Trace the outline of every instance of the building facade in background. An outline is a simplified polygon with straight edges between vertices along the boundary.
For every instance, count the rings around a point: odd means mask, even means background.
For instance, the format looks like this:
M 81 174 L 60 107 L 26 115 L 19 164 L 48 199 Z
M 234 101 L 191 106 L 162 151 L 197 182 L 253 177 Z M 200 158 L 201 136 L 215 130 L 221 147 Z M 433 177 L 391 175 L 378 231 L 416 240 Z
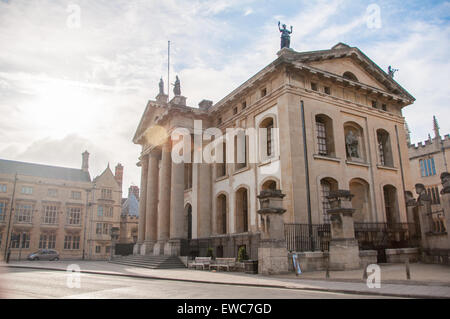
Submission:
M 448 165 L 450 162 L 450 134 L 441 137 L 437 119 L 433 116 L 433 122 L 434 138 L 429 137 L 425 142 L 421 142 L 417 144 L 408 144 L 408 149 L 410 164 L 411 177 L 413 181 L 424 185 L 431 200 L 431 206 L 436 232 L 444 231 L 443 226 L 444 215 L 441 203 L 441 197 L 442 185 L 440 175 L 444 172 L 448 172 Z
M 120 204 L 121 192 L 117 182 L 114 178 L 110 178 L 104 173 L 92 181 L 89 172 L 89 154 L 86 150 L 82 155 L 82 169 L 77 169 L 6 160 L 0 160 L 0 249 L 2 258 L 8 249 L 7 241 L 11 248 L 11 259 L 25 259 L 27 255 L 40 249 L 55 249 L 59 252 L 62 259 L 97 259 L 106 258 L 106 254 L 96 253 L 97 238 L 92 232 L 98 219 L 93 216 L 95 210 L 104 205 L 105 200 L 101 194 L 109 194 L 109 190 L 114 194 L 107 204 L 115 208 L 113 214 L 108 220 L 109 225 L 118 224 L 120 216 Z M 105 235 L 102 239 L 110 244 L 111 240 L 109 235 Z
M 259 205 L 257 196 L 261 190 L 269 188 L 281 189 L 286 196 L 283 201 L 285 223 L 329 223 L 326 212 L 329 207 L 327 196 L 331 190 L 349 189 L 353 195 L 354 218 L 356 222 L 382 222 L 391 223 L 407 221 L 404 192 L 413 189 L 409 171 L 408 153 L 402 108 L 414 102 L 413 97 L 357 48 L 340 43 L 331 49 L 302 53 L 284 47 L 278 54 L 278 58 L 215 104 L 207 100 L 200 102 L 198 108 L 186 106 L 186 97 L 181 95 L 179 85 L 171 101 L 161 89 L 155 100 L 149 101 L 136 131 L 133 142 L 142 146 L 138 164 L 141 168 L 138 241 L 134 253 L 176 255 L 183 254 L 184 243 L 192 239 L 215 238 L 214 255 L 235 257 L 238 245 L 252 246 L 252 236 L 259 232 L 260 222 L 257 212 Z M 172 133 L 180 130 L 185 133 L 179 139 L 200 137 L 200 146 L 206 147 L 212 140 L 216 142 L 213 153 L 214 163 L 172 161 L 172 152 L 178 141 L 171 139 Z M 227 129 L 257 129 L 254 141 L 244 134 L 229 134 L 224 138 L 213 136 L 209 128 L 218 128 L 223 135 Z M 188 152 L 201 157 L 198 144 Z M 177 148 L 175 153 L 183 155 Z
M 122 211 L 120 223 L 120 234 L 119 243 L 129 244 L 130 243 L 136 243 L 138 234 L 139 206 L 139 188 L 136 186 L 130 186 L 128 192 L 128 198 L 124 199 L 122 206 Z

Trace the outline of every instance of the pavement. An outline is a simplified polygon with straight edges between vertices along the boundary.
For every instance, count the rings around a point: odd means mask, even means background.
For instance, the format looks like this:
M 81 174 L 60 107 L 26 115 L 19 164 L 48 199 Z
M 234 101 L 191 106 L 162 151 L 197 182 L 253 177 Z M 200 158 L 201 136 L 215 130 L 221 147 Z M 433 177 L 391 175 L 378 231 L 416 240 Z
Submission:
M 74 264 L 79 266 L 82 273 L 139 278 L 155 279 L 208 284 L 232 285 L 252 287 L 278 288 L 368 295 L 415 298 L 450 298 L 450 267 L 439 265 L 419 264 L 410 264 L 411 280 L 406 280 L 404 264 L 381 264 L 381 280 L 379 288 L 369 288 L 366 281 L 362 279 L 362 270 L 339 272 L 330 272 L 330 278 L 325 280 L 325 272 L 308 272 L 297 276 L 293 273 L 282 275 L 267 276 L 232 272 L 224 272 L 181 269 L 148 269 L 108 263 L 104 261 L 21 261 L 0 265 L 4 269 L 12 268 L 17 269 L 22 268 L 61 271 L 67 271 L 67 267 Z

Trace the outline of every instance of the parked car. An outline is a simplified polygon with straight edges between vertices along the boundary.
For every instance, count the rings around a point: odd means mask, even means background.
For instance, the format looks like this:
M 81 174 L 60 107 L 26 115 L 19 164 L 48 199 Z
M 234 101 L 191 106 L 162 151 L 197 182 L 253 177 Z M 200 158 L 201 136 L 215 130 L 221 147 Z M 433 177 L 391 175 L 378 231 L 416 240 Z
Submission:
M 59 260 L 59 254 L 56 250 L 48 249 L 41 249 L 37 251 L 28 255 L 27 259 L 30 260 L 51 260 L 51 261 L 55 260 Z

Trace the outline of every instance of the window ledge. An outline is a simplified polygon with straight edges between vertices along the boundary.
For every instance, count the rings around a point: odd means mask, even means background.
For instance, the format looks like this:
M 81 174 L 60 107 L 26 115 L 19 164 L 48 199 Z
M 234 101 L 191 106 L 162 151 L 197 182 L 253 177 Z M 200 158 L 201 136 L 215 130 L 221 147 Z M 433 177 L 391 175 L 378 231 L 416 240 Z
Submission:
M 321 155 L 317 154 L 313 154 L 313 158 L 316 159 L 326 160 L 336 162 L 341 162 L 341 159 L 339 158 L 328 156 Z
M 226 179 L 229 178 L 228 174 L 221 176 L 216 178 L 215 181 L 216 182 L 218 182 Z
M 370 164 L 363 162 L 358 162 L 346 160 L 346 164 L 351 165 L 359 166 L 363 167 L 367 167 L 368 169 L 369 165 Z
M 271 156 L 273 157 L 268 157 L 263 159 L 257 166 L 259 167 L 261 166 L 270 165 L 272 163 L 280 160 L 280 157 L 278 156 Z
M 248 164 L 247 166 L 239 169 L 233 172 L 233 175 L 237 175 L 238 174 L 249 170 L 250 168 L 250 167 Z
M 187 193 L 192 191 L 192 187 L 186 189 L 184 189 L 184 193 Z
M 377 164 L 377 168 L 380 169 L 388 170 L 393 171 L 398 171 L 398 168 L 389 166 L 385 166 L 383 165 Z

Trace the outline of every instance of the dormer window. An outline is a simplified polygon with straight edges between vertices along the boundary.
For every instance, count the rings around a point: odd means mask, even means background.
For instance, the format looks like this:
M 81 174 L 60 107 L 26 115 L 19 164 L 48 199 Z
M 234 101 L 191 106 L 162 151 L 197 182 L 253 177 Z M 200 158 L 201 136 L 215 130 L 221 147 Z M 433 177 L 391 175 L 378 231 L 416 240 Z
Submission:
M 222 124 L 222 117 L 219 117 L 218 119 L 218 123 L 219 125 Z
M 311 83 L 311 90 L 316 91 L 318 90 L 317 84 L 312 82 Z
M 233 115 L 236 115 L 238 111 L 238 109 L 239 108 L 235 107 L 233 109 Z
M 246 101 L 243 101 L 242 104 L 242 109 L 244 109 L 248 106 L 247 105 Z
M 387 111 L 387 107 L 386 104 L 382 104 L 382 109 L 383 111 Z
M 330 87 L 325 86 L 324 89 L 324 93 L 328 95 L 331 95 L 331 91 Z
M 357 77 L 351 72 L 348 71 L 344 73 L 343 76 L 346 79 L 353 81 L 358 81 Z

